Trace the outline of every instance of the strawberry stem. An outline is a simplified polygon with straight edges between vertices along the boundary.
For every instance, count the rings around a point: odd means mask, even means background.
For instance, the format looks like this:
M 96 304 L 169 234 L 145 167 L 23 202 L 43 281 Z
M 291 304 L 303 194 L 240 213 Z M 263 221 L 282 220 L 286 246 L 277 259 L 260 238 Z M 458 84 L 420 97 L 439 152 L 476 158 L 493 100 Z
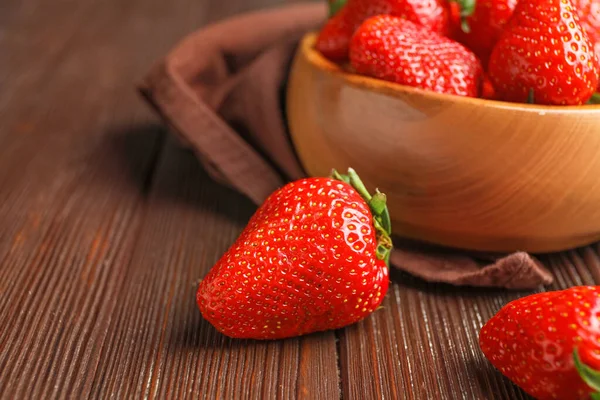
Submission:
M 528 91 L 527 103 L 530 104 L 535 104 L 535 93 L 533 88 L 530 88 L 529 93 Z
M 596 391 L 592 395 L 592 399 L 600 399 L 600 372 L 586 365 L 581 361 L 577 348 L 574 348 L 573 354 L 574 364 L 579 374 L 586 384 Z
M 349 168 L 346 175 L 338 173 L 334 168 L 331 173 L 332 178 L 348 183 L 355 189 L 368 205 L 373 215 L 373 224 L 376 230 L 377 240 L 377 248 L 376 252 L 379 259 L 384 260 L 389 266 L 389 259 L 393 244 L 391 238 L 391 222 L 389 212 L 386 203 L 386 195 L 376 190 L 375 194 L 371 195 L 358 175 L 352 168 Z
M 470 33 L 470 27 L 467 20 L 466 21 L 466 17 L 461 16 L 461 28 L 464 33 Z

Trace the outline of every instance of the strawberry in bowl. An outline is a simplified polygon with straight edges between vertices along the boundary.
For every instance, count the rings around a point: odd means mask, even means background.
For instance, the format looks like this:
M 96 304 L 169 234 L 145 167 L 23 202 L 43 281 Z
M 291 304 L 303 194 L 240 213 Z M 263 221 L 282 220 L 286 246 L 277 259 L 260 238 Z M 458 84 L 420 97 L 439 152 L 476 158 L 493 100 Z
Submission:
M 434 92 L 516 103 L 532 103 L 544 105 L 582 105 L 597 102 L 594 93 L 599 85 L 600 61 L 600 0 L 454 0 L 438 3 L 434 1 L 418 2 L 391 0 L 339 0 L 331 3 L 332 15 L 319 32 L 315 41 L 315 49 L 328 59 L 349 72 Z M 458 91 L 455 86 L 463 86 Z
M 600 168 L 597 150 L 600 145 L 600 109 L 594 91 L 598 84 L 599 61 L 593 49 L 592 27 L 600 0 L 527 0 L 513 1 L 462 0 L 443 4 L 451 11 L 448 33 L 395 13 L 372 15 L 364 19 L 353 29 L 343 61 L 327 55 L 319 44 L 329 24 L 304 36 L 296 51 L 286 86 L 286 115 L 291 138 L 299 158 L 309 176 L 323 176 L 332 167 L 355 166 L 368 186 L 379 188 L 387 194 L 393 230 L 402 237 L 468 250 L 509 252 L 520 251 L 538 252 L 559 251 L 600 241 L 600 188 L 597 184 Z M 350 9 L 350 0 L 329 21 Z M 465 38 L 457 29 L 470 31 Z
M 599 62 L 594 49 L 594 44 L 587 33 L 583 28 L 573 5 L 569 0 L 522 0 L 518 4 L 502 35 L 496 44 L 490 57 L 489 75 L 499 97 L 504 100 L 516 102 L 534 102 L 538 104 L 559 105 L 580 105 L 586 103 L 592 96 L 598 84 Z
M 348 59 L 349 44 L 354 33 L 363 22 L 371 17 L 381 15 L 388 15 L 400 17 L 440 34 L 447 34 L 450 28 L 449 5 L 442 0 L 348 0 L 344 2 L 334 0 L 329 3 L 332 16 L 326 23 L 321 30 L 315 44 L 316 48 L 325 56 L 334 61 L 344 61 Z
M 383 15 L 370 18 L 363 23 L 354 34 L 350 47 L 350 61 L 353 68 L 360 74 L 410 86 L 414 86 L 436 92 L 474 97 L 479 95 L 483 77 L 483 70 L 479 61 L 473 53 L 462 45 L 403 18 Z

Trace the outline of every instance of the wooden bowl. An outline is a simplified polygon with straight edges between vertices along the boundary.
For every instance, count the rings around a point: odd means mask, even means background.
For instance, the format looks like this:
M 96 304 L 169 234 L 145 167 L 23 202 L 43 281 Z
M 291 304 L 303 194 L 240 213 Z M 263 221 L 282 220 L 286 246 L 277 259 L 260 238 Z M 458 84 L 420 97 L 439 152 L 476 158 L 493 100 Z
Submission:
M 475 99 L 439 94 L 348 73 L 313 49 L 315 33 L 304 38 L 296 53 L 288 84 L 287 111 L 292 140 L 306 172 L 314 176 L 328 175 L 331 169 L 345 170 L 350 166 L 356 169 L 370 190 L 376 187 L 387 194 L 394 233 L 401 236 L 458 248 L 488 251 L 516 251 L 545 252 L 563 250 L 600 240 L 600 106 L 541 106 Z

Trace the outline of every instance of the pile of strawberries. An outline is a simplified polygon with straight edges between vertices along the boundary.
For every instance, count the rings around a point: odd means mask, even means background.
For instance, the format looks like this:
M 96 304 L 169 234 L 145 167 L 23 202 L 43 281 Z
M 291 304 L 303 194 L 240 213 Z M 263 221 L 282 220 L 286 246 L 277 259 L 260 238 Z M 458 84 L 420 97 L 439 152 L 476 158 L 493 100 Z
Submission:
M 345 0 L 330 0 L 332 15 L 321 29 L 315 47 L 327 58 L 359 74 L 441 93 L 514 102 L 553 105 L 579 105 L 594 101 L 599 84 L 600 62 L 600 0 Z

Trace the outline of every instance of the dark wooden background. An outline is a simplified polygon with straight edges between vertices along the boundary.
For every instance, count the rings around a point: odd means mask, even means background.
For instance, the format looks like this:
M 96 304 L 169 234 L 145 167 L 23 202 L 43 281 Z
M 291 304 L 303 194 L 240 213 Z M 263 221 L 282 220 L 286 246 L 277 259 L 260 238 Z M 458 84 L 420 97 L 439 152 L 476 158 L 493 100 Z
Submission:
M 176 144 L 134 90 L 134 84 L 158 58 L 187 33 L 211 21 L 248 10 L 276 5 L 274 0 L 0 0 L 0 396 L 7 399 L 96 398 L 211 398 L 394 399 L 517 399 L 526 397 L 491 367 L 478 350 L 477 334 L 482 324 L 506 302 L 527 293 L 496 290 L 473 290 L 428 284 L 396 272 L 383 308 L 362 322 L 342 330 L 282 341 L 264 342 L 227 340 L 202 319 L 194 301 L 196 283 L 238 235 L 255 208 L 248 200 L 210 180 L 193 156 Z M 543 257 L 557 278 L 553 288 L 597 282 L 600 277 L 598 246 Z

